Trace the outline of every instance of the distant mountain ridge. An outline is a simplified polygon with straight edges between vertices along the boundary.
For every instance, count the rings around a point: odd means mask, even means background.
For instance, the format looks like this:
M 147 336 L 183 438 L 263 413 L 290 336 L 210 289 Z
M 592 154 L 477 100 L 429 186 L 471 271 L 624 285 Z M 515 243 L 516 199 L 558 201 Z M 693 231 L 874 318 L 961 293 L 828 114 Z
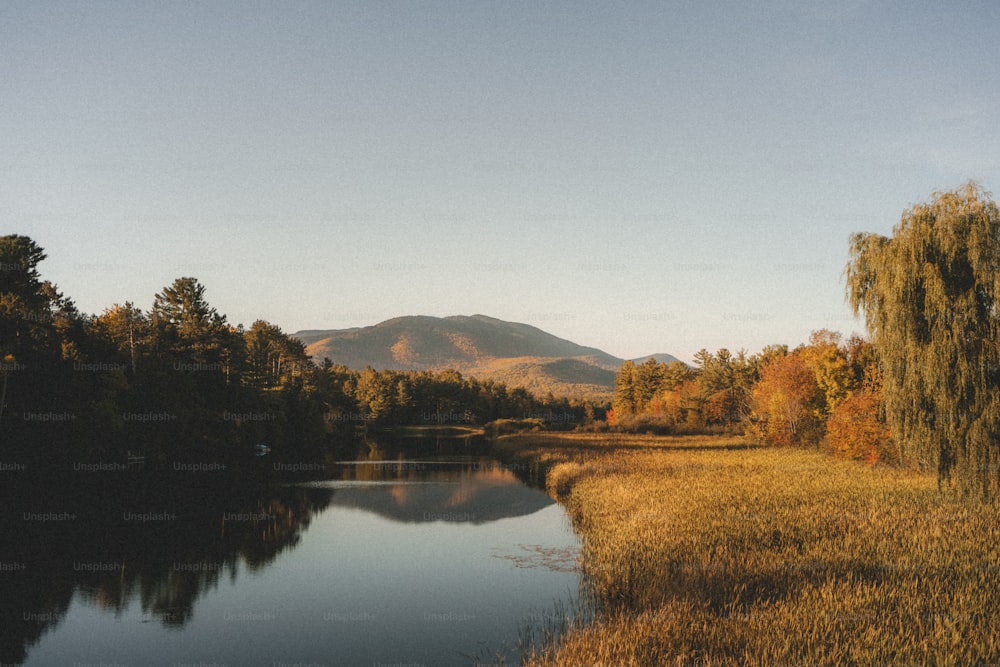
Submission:
M 646 355 L 632 359 L 633 363 L 640 364 L 645 362 L 652 357 L 656 362 L 669 364 L 680 360 L 676 357 L 672 355 L 664 353 L 658 353 L 654 354 Z
M 504 382 L 512 387 L 523 387 L 533 392 L 603 400 L 611 396 L 616 371 L 624 361 L 599 349 L 580 345 L 526 324 L 506 321 L 479 314 L 452 317 L 408 316 L 394 318 L 372 326 L 335 330 L 305 330 L 292 334 L 305 344 L 307 353 L 318 362 L 325 358 L 356 370 L 369 366 L 378 369 L 411 370 L 442 370 L 453 367 L 464 375 Z M 659 360 L 673 356 L 653 355 Z

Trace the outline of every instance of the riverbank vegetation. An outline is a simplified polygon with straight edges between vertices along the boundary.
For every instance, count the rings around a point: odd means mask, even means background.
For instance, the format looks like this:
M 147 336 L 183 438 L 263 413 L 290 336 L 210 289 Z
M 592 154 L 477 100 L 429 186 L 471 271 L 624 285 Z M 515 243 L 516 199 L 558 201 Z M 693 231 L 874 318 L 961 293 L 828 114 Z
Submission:
M 821 329 L 813 333 L 808 343 L 789 351 L 787 346 L 771 346 L 756 354 L 699 351 L 694 368 L 677 362 L 668 366 L 651 359 L 641 364 L 625 363 L 616 377 L 615 400 L 606 420 L 610 431 L 620 433 L 673 435 L 712 434 L 745 435 L 758 444 L 818 449 L 839 458 L 894 464 L 902 462 L 897 442 L 891 438 L 882 397 L 882 373 L 875 349 L 869 341 L 855 334 L 845 342 L 839 333 Z
M 759 446 L 738 436 L 669 437 L 574 433 L 507 437 L 499 443 L 511 456 L 524 457 L 546 468 L 548 490 L 566 506 L 583 541 L 581 568 L 593 588 L 598 611 L 593 623 L 571 628 L 558 645 L 536 646 L 528 663 L 534 667 L 570 665 L 993 664 L 1000 660 L 1000 643 L 992 630 L 1000 621 L 1000 605 L 993 594 L 1000 558 L 995 546 L 1000 536 L 998 508 L 939 493 L 934 473 L 833 459 L 818 451 Z

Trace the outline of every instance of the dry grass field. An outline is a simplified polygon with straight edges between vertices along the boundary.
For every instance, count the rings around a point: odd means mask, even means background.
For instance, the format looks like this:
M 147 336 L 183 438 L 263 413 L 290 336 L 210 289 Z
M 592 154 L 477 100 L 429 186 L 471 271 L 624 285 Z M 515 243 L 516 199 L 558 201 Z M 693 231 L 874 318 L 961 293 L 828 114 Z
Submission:
M 663 437 L 568 434 L 512 436 L 499 445 L 548 467 L 547 488 L 566 506 L 583 541 L 582 568 L 592 584 L 597 606 L 595 621 L 569 630 L 559 644 L 534 648 L 527 663 L 533 667 L 596 665 L 969 665 L 1000 664 L 1000 512 L 997 507 L 964 503 L 938 493 L 935 476 L 836 460 L 818 452 L 754 447 L 732 437 Z

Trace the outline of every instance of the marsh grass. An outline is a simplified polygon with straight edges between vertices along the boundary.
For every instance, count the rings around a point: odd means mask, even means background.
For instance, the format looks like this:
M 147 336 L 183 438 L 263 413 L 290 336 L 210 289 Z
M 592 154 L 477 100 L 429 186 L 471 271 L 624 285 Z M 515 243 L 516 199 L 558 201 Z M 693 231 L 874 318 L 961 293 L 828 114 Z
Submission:
M 996 506 L 967 503 L 939 493 L 935 476 L 836 460 L 817 452 L 753 447 L 734 437 L 635 437 L 568 434 L 556 436 L 514 436 L 500 445 L 547 468 L 548 491 L 564 503 L 583 541 L 581 565 L 594 597 L 594 621 L 570 625 L 555 641 L 531 643 L 524 662 L 535 667 L 563 665 L 833 665 L 838 664 L 967 665 L 1000 664 L 1000 593 L 1000 513 Z

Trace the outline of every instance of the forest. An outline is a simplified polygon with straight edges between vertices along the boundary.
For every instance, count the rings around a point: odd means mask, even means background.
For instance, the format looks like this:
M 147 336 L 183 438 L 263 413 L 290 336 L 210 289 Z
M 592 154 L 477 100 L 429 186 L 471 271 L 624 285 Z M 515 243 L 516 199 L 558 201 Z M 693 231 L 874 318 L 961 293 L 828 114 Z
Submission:
M 839 333 L 821 329 L 813 333 L 809 342 L 790 351 L 786 345 L 773 345 L 754 355 L 721 349 L 714 354 L 703 349 L 696 354 L 694 367 L 678 362 L 667 365 L 650 359 L 641 364 L 626 362 L 617 374 L 613 405 L 606 422 L 621 431 L 667 434 L 742 433 L 761 443 L 780 446 L 825 447 L 839 456 L 876 462 L 898 461 L 889 437 L 881 402 L 881 377 L 872 343 L 856 334 L 845 342 Z
M 307 356 L 302 343 L 266 321 L 256 321 L 248 328 L 233 324 L 206 301 L 206 287 L 193 277 L 181 277 L 155 295 L 148 311 L 131 303 L 115 304 L 96 315 L 83 314 L 55 285 L 41 278 L 38 267 L 46 252 L 27 236 L 0 236 L 0 446 L 11 465 L 56 467 L 106 465 L 127 467 L 129 461 L 141 460 L 148 466 L 198 462 L 244 462 L 264 452 L 272 459 L 295 462 L 318 460 L 337 445 L 368 429 L 407 425 L 436 426 L 478 426 L 501 419 L 571 428 L 592 414 L 594 408 L 551 397 L 541 400 L 522 389 L 468 377 L 454 371 L 425 372 L 364 369 L 358 372 L 327 360 L 317 365 Z

